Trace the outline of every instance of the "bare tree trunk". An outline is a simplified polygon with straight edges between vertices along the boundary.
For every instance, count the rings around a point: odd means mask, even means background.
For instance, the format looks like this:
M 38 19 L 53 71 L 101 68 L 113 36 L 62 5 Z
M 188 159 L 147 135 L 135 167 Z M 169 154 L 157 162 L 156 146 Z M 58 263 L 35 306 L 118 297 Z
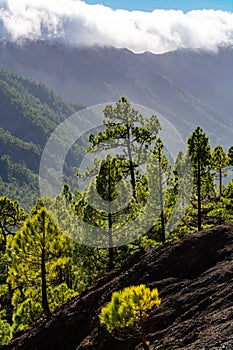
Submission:
M 219 172 L 219 176 L 220 190 L 220 196 L 222 196 L 222 169 L 220 166 Z
M 109 253 L 109 257 L 108 270 L 110 271 L 113 269 L 114 265 L 114 253 L 113 246 L 112 227 L 112 215 L 111 208 L 112 210 L 111 201 L 111 165 L 109 161 L 109 166 L 108 170 L 109 174 L 108 185 L 108 198 L 109 206 L 108 211 L 109 209 L 108 216 L 108 230 L 109 246 L 109 250 L 108 248 Z
M 161 229 L 161 239 L 164 244 L 166 240 L 165 233 L 165 221 L 164 212 L 163 195 L 163 187 L 162 180 L 163 182 L 163 177 L 161 169 L 161 152 L 159 149 L 159 187 L 160 205 L 160 211 Z
M 114 250 L 113 246 L 112 229 L 112 213 L 108 213 L 108 221 L 109 229 L 108 233 L 109 239 L 109 250 L 108 248 L 109 253 L 109 257 L 108 270 L 111 271 L 114 267 Z
M 201 173 L 200 164 L 200 160 L 198 160 L 198 167 L 197 172 L 198 170 L 197 177 L 197 188 L 198 204 L 198 231 L 201 231 L 202 227 L 201 222 Z
M 140 334 L 141 332 L 141 337 L 143 345 L 143 349 L 145 350 L 149 350 L 149 346 L 147 341 L 146 338 L 144 327 L 143 317 L 141 311 L 140 312 L 140 324 L 141 330 Z
M 136 184 L 134 168 L 133 164 L 132 153 L 130 143 L 130 137 L 129 126 L 127 123 L 127 148 L 128 152 L 129 160 L 130 165 L 129 165 L 131 180 L 131 182 L 133 190 L 133 196 L 136 200 Z
M 45 249 L 43 248 L 42 247 L 41 265 L 41 270 L 42 288 L 42 306 L 43 310 L 46 315 L 50 315 L 51 314 L 48 302 L 47 295 L 47 288 L 46 273 L 45 256 Z

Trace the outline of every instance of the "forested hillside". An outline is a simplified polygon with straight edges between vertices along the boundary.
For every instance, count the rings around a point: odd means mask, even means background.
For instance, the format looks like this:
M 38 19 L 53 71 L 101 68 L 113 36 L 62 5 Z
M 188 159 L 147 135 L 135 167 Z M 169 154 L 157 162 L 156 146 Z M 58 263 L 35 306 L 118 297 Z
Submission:
M 8 71 L 2 66 L 0 66 L 0 102 L 1 102 L 0 115 L 0 194 L 9 195 L 13 198 L 21 200 L 24 207 L 29 208 L 39 195 L 38 186 L 38 180 L 37 176 L 39 168 L 41 154 L 48 138 L 57 125 L 66 118 L 82 108 L 82 106 L 65 100 L 47 88 L 42 84 L 38 84 L 24 77 Z
M 181 7 L 175 0 L 158 1 L 62 0 L 0 0 L 0 350 L 233 350 L 233 68 L 233 23 L 232 0 L 217 1 L 209 0 L 182 1 Z
M 233 145 L 225 152 L 221 145 L 211 148 L 209 138 L 199 125 L 188 137 L 185 151 L 179 151 L 172 162 L 164 141 L 158 136 L 162 126 L 155 114 L 145 118 L 123 96 L 113 105 L 106 105 L 103 111 L 104 118 L 102 129 L 92 130 L 86 152 L 94 156 L 93 167 L 80 168 L 74 179 L 83 179 L 86 186 L 73 188 L 68 181 L 55 196 L 47 195 L 39 199 L 26 211 L 22 204 L 7 195 L 0 196 L 0 267 L 1 271 L 0 290 L 0 344 L 7 349 L 36 349 L 38 343 L 41 349 L 104 349 L 116 348 L 152 350 L 154 346 L 174 348 L 189 346 L 193 350 L 199 344 L 209 346 L 231 342 L 230 323 L 232 303 L 230 291 L 232 284 L 223 285 L 229 276 L 231 280 L 232 223 L 233 217 L 233 182 L 222 183 L 226 174 L 232 172 L 233 162 Z M 22 164 L 23 170 L 20 174 L 18 163 L 9 160 L 11 148 L 5 147 L 9 154 L 2 159 L 9 166 L 5 170 L 5 181 L 8 180 L 10 166 L 18 171 L 17 177 L 11 186 L 17 186 L 17 191 L 25 191 L 25 181 L 31 185 L 33 171 Z M 28 151 L 39 155 L 41 144 L 29 142 L 4 131 L 3 138 L 7 144 L 20 145 L 16 150 L 23 155 Z M 53 183 L 56 172 L 53 173 L 53 164 L 47 164 L 47 170 Z M 211 333 L 221 319 L 222 332 Z M 111 151 L 113 146 L 121 149 L 117 154 Z M 199 317 L 194 330 L 192 321 Z M 29 176 L 25 180 L 26 170 Z

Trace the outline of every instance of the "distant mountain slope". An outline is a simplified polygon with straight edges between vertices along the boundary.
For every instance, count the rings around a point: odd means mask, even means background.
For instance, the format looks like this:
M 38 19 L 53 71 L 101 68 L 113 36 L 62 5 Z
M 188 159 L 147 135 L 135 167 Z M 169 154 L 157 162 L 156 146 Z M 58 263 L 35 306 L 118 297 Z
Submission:
M 232 120 L 233 114 L 233 101 L 232 97 L 233 81 L 233 48 L 221 48 L 218 53 L 208 53 L 198 50 L 194 52 L 189 50 L 182 50 L 166 53 L 162 55 L 155 55 L 148 53 L 141 55 L 141 60 L 156 70 L 174 81 L 188 91 L 194 96 L 218 111 L 223 113 L 225 117 Z
M 74 113 L 82 107 L 79 105 L 66 101 L 43 85 L 34 82 L 16 74 L 8 71 L 2 66 L 0 66 L 0 195 L 8 195 L 13 198 L 20 199 L 24 198 L 22 205 L 26 205 L 37 196 L 39 195 L 37 174 L 39 169 L 41 154 L 48 138 L 57 125 L 66 118 Z
M 150 312 L 145 329 L 146 335 L 151 344 L 150 349 L 167 350 L 225 349 L 229 350 L 233 349 L 232 324 L 233 300 L 233 224 L 224 224 L 158 247 L 154 247 L 145 252 L 141 251 L 133 255 L 119 268 L 106 275 L 92 286 L 77 297 L 57 308 L 50 319 L 43 318 L 13 339 L 9 345 L 1 348 L 5 350 L 30 350 L 34 349 L 47 350 L 53 349 L 60 350 L 134 350 L 141 350 L 142 346 L 139 339 L 131 339 L 126 342 L 114 339 L 99 322 L 98 317 L 102 306 L 110 300 L 112 292 L 131 285 L 145 284 L 151 288 L 158 288 L 162 302 L 159 308 L 155 308 Z
M 233 101 L 232 97 L 233 75 L 233 49 L 223 49 L 217 54 L 200 52 L 180 51 L 160 55 L 148 54 L 134 54 L 126 49 L 104 48 L 82 48 L 76 49 L 59 46 L 51 46 L 44 42 L 36 42 L 18 46 L 11 44 L 2 44 L 0 48 L 0 60 L 16 71 L 45 84 L 63 96 L 74 101 L 78 100 L 88 105 L 114 101 L 123 95 L 128 97 L 130 101 L 149 107 L 162 114 L 178 128 L 186 138 L 198 124 L 207 131 L 213 144 L 221 143 L 226 147 L 232 144 L 233 122 Z

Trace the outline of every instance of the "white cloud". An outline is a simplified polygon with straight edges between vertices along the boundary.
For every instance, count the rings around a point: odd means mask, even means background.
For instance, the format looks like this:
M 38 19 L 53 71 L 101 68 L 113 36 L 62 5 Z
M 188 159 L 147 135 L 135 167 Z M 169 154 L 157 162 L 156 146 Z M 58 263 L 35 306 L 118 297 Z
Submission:
M 220 46 L 233 45 L 233 13 L 221 11 L 207 10 L 190 11 L 186 14 L 181 11 L 169 10 L 155 10 L 150 13 L 139 11 L 114 10 L 102 5 L 89 5 L 80 0 L 0 0 L 0 34 L 1 40 L 20 42 L 25 39 L 35 40 L 40 39 L 56 42 L 62 42 L 68 45 L 77 46 L 83 45 L 88 46 L 94 45 L 124 47 L 136 52 L 150 51 L 160 53 L 180 48 L 198 48 L 215 51 Z

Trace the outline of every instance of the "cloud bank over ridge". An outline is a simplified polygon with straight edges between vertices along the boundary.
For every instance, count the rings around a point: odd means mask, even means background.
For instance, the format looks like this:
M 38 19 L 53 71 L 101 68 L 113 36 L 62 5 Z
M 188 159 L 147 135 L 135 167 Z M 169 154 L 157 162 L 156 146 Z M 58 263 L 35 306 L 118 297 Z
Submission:
M 80 0 L 0 0 L 0 40 L 20 43 L 26 40 L 45 40 L 52 43 L 60 43 L 75 47 L 84 46 L 114 46 L 120 48 L 127 48 L 137 53 L 147 51 L 155 53 L 161 53 L 181 48 L 200 49 L 215 51 L 221 46 L 233 46 L 233 13 L 213 10 L 197 10 L 186 13 L 174 10 L 155 10 L 151 13 L 139 11 L 114 10 L 102 5 L 90 5 Z

